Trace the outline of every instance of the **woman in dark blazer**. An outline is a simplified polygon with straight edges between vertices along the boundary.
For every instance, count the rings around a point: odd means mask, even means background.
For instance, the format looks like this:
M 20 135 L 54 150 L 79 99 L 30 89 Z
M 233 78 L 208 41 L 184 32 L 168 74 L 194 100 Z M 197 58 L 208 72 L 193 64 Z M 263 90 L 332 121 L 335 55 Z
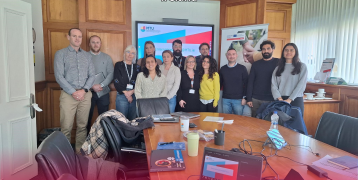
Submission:
M 187 55 L 185 62 L 184 71 L 181 71 L 181 81 L 179 89 L 177 93 L 177 100 L 179 103 L 179 110 L 185 112 L 200 112 L 199 87 L 200 89 L 200 78 L 199 74 L 195 71 L 196 67 L 196 61 L 194 56 L 189 55 L 188 57 Z

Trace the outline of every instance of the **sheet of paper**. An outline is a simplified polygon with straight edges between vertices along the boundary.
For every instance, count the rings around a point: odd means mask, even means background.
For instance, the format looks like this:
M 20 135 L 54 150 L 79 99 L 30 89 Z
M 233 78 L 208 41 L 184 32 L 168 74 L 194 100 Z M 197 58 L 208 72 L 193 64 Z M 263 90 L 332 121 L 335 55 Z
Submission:
M 317 161 L 313 162 L 312 164 L 324 169 L 326 169 L 334 172 L 351 178 L 356 180 L 358 176 L 358 168 L 348 169 L 343 168 L 332 163 L 328 162 L 328 159 L 331 159 L 332 157 L 328 155 L 326 155 L 326 156 Z M 349 179 L 347 178 L 341 178 L 344 179 Z
M 221 117 L 216 117 L 210 116 L 206 116 L 206 118 L 202 121 L 209 121 L 214 122 L 221 121 L 225 118 Z

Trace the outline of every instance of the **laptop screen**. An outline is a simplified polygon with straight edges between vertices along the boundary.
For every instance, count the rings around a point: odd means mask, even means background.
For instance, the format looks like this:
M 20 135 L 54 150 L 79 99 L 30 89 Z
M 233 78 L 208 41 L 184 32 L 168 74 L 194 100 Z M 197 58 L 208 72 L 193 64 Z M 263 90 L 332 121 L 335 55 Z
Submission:
M 262 157 L 252 156 L 254 155 L 249 155 L 238 152 L 234 152 L 216 149 L 205 147 L 200 180 L 261 180 L 262 163 L 263 161 Z

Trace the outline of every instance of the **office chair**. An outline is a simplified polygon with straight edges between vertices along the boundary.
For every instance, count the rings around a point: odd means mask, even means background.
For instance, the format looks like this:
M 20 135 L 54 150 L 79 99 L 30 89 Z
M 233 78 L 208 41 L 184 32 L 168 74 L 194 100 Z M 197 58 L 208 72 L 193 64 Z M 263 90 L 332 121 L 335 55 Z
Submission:
M 165 97 L 162 97 L 158 98 L 149 98 L 137 99 L 138 113 L 139 117 L 144 117 L 149 115 L 166 114 L 170 114 L 169 105 L 168 99 Z
M 356 143 L 358 136 L 358 118 L 356 118 L 340 114 L 329 112 L 325 112 L 322 116 L 316 130 L 315 139 L 338 148 L 356 155 L 358 155 L 358 143 Z
M 148 166 L 146 151 L 142 149 L 124 147 L 124 145 L 128 145 L 138 140 L 141 136 L 140 132 L 137 133 L 135 137 L 130 138 L 126 138 L 120 128 L 117 128 L 114 121 L 109 117 L 103 117 L 100 122 L 103 129 L 103 132 L 106 138 L 109 145 L 109 156 L 112 156 L 114 161 L 124 165 L 127 169 L 125 173 L 128 178 L 149 177 L 149 173 Z

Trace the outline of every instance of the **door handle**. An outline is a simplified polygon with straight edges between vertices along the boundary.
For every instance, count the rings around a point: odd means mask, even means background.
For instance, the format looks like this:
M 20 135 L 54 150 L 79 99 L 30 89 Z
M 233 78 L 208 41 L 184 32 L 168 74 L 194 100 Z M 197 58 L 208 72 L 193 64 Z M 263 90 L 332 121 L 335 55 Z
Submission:
M 36 113 L 35 112 L 35 111 L 42 112 L 42 109 L 37 106 L 39 105 L 35 103 L 35 97 L 33 93 L 31 93 L 30 96 L 30 113 L 31 119 L 35 118 Z

